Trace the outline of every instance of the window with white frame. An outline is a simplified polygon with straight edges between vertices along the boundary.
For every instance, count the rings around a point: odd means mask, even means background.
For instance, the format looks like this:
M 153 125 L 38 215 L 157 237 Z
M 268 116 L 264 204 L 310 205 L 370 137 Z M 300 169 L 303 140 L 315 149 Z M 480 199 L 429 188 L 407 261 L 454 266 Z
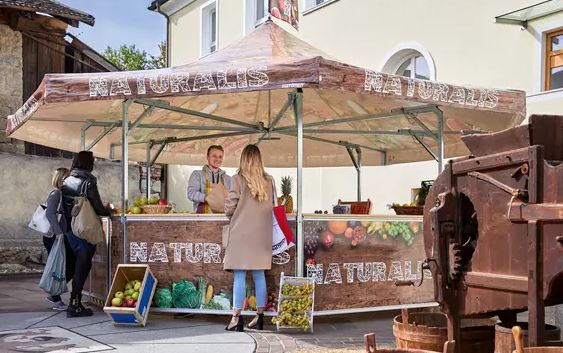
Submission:
M 317 6 L 321 5 L 326 2 L 330 1 L 332 0 L 306 0 L 305 3 L 305 11 L 313 8 Z
M 249 33 L 261 24 L 267 19 L 269 11 L 269 0 L 245 0 L 245 24 L 244 22 L 245 30 L 245 34 Z
M 211 1 L 201 6 L 201 56 L 205 56 L 211 54 L 217 50 L 217 1 Z
M 428 64 L 423 56 L 417 53 L 418 54 L 413 54 L 403 60 L 396 70 L 395 74 L 406 77 L 426 80 L 430 80 L 430 72 Z

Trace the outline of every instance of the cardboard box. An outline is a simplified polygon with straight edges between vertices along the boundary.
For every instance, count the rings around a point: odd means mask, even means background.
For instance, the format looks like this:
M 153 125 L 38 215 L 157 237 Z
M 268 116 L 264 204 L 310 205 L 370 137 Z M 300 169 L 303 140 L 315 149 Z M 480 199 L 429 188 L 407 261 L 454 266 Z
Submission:
M 120 264 L 113 279 L 112 284 L 108 293 L 103 310 L 106 312 L 115 325 L 122 325 L 145 326 L 152 301 L 157 285 L 157 280 L 151 271 L 149 265 L 140 264 L 136 265 Z M 116 307 L 112 306 L 111 302 L 116 292 L 123 291 L 125 286 L 128 282 L 135 280 L 142 281 L 142 286 L 140 290 L 138 299 L 135 307 Z

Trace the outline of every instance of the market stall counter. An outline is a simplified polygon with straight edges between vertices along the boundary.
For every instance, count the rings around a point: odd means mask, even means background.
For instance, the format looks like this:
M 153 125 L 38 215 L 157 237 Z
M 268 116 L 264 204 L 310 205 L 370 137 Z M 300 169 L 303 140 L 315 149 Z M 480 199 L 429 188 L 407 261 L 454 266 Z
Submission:
M 396 287 L 395 281 L 414 281 L 417 285 L 424 274 L 425 279 L 430 279 L 430 273 L 422 269 L 421 263 L 425 257 L 422 233 L 422 216 L 334 215 L 306 214 L 303 218 L 304 242 L 273 258 L 272 269 L 266 273 L 268 288 L 268 310 L 273 314 L 277 309 L 277 298 L 279 281 L 282 271 L 287 276 L 295 276 L 298 261 L 305 264 L 305 275 L 315 279 L 315 315 L 384 310 L 434 305 L 431 281 L 424 281 L 420 287 Z M 148 263 L 159 282 L 159 287 L 171 289 L 174 284 L 186 280 L 192 283 L 202 299 L 189 303 L 154 309 L 165 312 L 221 314 L 229 312 L 232 289 L 232 273 L 223 270 L 223 250 L 221 244 L 222 228 L 229 220 L 223 215 L 175 214 L 157 215 L 129 215 L 124 224 L 119 217 L 105 223 L 109 247 L 99 246 L 91 276 L 90 293 L 95 298 L 105 299 L 109 283 L 119 263 Z M 255 309 L 255 295 L 249 277 L 247 294 L 248 310 Z M 304 246 L 304 258 L 297 258 L 297 246 Z M 295 216 L 287 215 L 292 228 L 296 226 Z

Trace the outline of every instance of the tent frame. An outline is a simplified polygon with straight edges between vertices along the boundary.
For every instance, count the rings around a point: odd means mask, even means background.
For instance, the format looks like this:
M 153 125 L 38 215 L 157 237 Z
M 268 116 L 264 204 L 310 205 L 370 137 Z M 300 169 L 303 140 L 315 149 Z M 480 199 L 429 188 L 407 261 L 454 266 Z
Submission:
M 165 101 L 154 99 L 127 99 L 122 102 L 122 121 L 103 121 L 87 120 L 81 128 L 81 149 L 90 150 L 106 136 L 117 128 L 122 130 L 121 143 L 111 145 L 111 158 L 115 158 L 115 148 L 121 147 L 122 188 L 121 197 L 121 222 L 123 226 L 124 255 L 123 262 L 128 263 L 127 234 L 128 183 L 129 174 L 128 165 L 129 145 L 146 144 L 146 198 L 150 197 L 151 184 L 150 169 L 168 144 L 225 137 L 259 134 L 257 145 L 263 140 L 271 139 L 271 134 L 276 134 L 297 137 L 297 212 L 296 216 L 297 226 L 297 244 L 303 244 L 303 212 L 302 208 L 303 190 L 303 145 L 305 140 L 309 140 L 339 145 L 346 149 L 357 172 L 357 199 L 361 202 L 361 184 L 362 150 L 376 151 L 382 154 L 382 164 L 387 165 L 386 150 L 339 140 L 339 141 L 311 136 L 310 134 L 330 134 L 410 136 L 421 145 L 438 162 L 438 172 L 442 172 L 444 156 L 444 135 L 468 133 L 461 131 L 444 131 L 443 111 L 436 105 L 431 105 L 394 109 L 388 113 L 359 115 L 353 117 L 303 124 L 303 89 L 299 88 L 287 94 L 289 97 L 267 127 L 262 123 L 254 125 L 224 117 L 174 106 Z M 321 130 L 317 128 L 349 123 L 393 117 L 405 117 L 419 125 L 421 129 L 374 130 L 330 129 Z M 156 108 L 206 119 L 231 125 L 218 127 L 213 126 L 162 124 L 143 124 L 142 121 L 151 115 Z M 129 142 L 132 133 L 135 129 L 158 128 L 176 130 L 211 131 L 220 132 L 189 137 L 179 138 L 173 136 L 162 139 L 153 139 L 146 141 Z M 418 114 L 433 113 L 438 121 L 438 130 L 432 130 L 418 118 Z M 146 108 L 132 123 L 129 118 L 129 107 L 133 104 L 141 104 Z M 294 111 L 295 125 L 276 126 L 290 109 Z M 105 128 L 86 146 L 86 132 L 92 127 L 101 127 Z M 423 138 L 433 138 L 438 144 L 437 152 L 433 151 Z M 297 276 L 304 276 L 304 262 L 297 260 Z M 297 246 L 297 259 L 304 259 L 304 248 Z M 469 131 L 474 134 L 482 131 Z M 155 145 L 157 149 L 153 152 Z

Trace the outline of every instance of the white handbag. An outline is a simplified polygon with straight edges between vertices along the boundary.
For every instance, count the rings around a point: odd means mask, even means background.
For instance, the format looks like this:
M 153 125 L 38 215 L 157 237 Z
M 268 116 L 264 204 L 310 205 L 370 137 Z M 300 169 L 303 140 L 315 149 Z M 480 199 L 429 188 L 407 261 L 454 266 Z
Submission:
M 28 225 L 29 228 L 40 233 L 45 236 L 52 236 L 51 226 L 47 218 L 46 211 L 47 207 L 46 204 L 40 204 L 36 209 L 33 215 L 31 220 Z M 62 216 L 60 212 L 62 204 L 62 192 L 61 194 L 58 211 L 57 219 L 59 222 Z

